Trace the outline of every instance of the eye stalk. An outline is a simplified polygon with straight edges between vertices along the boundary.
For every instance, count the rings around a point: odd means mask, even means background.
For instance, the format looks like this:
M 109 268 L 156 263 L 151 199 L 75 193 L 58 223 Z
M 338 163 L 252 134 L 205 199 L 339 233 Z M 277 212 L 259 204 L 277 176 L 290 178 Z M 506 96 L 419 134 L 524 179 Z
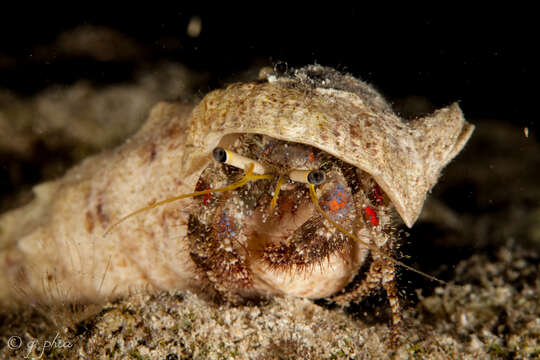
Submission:
M 294 181 L 309 184 L 315 185 L 319 185 L 325 182 L 325 175 L 323 171 L 319 170 L 292 170 L 289 174 L 289 178 Z
M 258 174 L 266 174 L 267 172 L 265 167 L 261 163 L 256 160 L 251 159 L 243 156 L 234 152 L 221 147 L 216 147 L 212 153 L 213 158 L 218 162 L 222 163 L 242 169 L 247 170 L 249 164 L 254 164 L 253 173 Z

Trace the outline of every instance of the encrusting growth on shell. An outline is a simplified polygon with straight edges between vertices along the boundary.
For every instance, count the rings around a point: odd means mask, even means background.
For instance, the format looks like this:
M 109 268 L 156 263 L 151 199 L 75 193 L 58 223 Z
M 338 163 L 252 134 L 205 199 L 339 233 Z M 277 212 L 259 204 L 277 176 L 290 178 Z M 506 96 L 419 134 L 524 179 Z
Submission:
M 143 128 L 122 146 L 87 159 L 58 180 L 35 187 L 35 200 L 26 206 L 3 215 L 0 219 L 0 303 L 14 303 L 23 297 L 28 301 L 92 302 L 126 294 L 134 290 L 185 289 L 214 292 L 231 301 L 275 295 L 288 295 L 312 298 L 331 297 L 341 303 L 356 301 L 382 286 L 387 292 L 396 326 L 400 321 L 393 256 L 397 243 L 394 209 L 408 227 L 412 226 L 421 211 L 427 192 L 434 186 L 442 168 L 462 149 L 473 131 L 456 103 L 429 116 L 406 122 L 396 116 L 382 96 L 362 81 L 328 68 L 314 65 L 284 74 L 269 73 L 266 80 L 234 84 L 208 94 L 196 105 L 163 102 L 155 106 Z M 250 164 L 266 175 L 231 189 L 230 185 L 241 180 Z M 235 153 L 237 162 L 216 162 L 211 153 L 218 146 Z M 306 175 L 314 171 L 319 176 L 315 184 L 307 184 Z M 198 191 L 205 193 L 172 201 L 163 201 Z M 340 293 L 354 278 L 357 283 L 348 293 Z M 369 263 L 366 275 L 357 273 Z M 222 193 L 204 190 L 226 188 Z

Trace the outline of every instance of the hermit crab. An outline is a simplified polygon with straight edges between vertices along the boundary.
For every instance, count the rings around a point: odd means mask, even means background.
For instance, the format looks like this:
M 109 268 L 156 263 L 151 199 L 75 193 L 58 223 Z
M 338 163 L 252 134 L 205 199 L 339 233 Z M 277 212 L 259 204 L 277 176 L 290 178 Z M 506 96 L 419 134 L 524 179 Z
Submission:
M 401 320 L 395 281 L 396 266 L 407 266 L 394 258 L 398 215 L 409 228 L 419 216 L 428 191 L 434 186 L 443 167 L 463 148 L 474 128 L 465 121 L 457 103 L 428 116 L 407 122 L 399 118 L 384 99 L 366 83 L 326 67 L 315 65 L 284 73 L 270 73 L 263 79 L 246 83 L 236 83 L 208 94 L 195 106 L 178 103 L 160 103 L 152 110 L 149 120 L 135 136 L 118 148 L 88 159 L 58 180 L 37 186 L 33 202 L 0 218 L 0 301 L 10 303 L 22 295 L 29 301 L 91 301 L 123 295 L 135 290 L 184 289 L 209 292 L 231 302 L 276 295 L 331 299 L 342 304 L 355 301 L 381 287 L 386 291 L 396 326 Z

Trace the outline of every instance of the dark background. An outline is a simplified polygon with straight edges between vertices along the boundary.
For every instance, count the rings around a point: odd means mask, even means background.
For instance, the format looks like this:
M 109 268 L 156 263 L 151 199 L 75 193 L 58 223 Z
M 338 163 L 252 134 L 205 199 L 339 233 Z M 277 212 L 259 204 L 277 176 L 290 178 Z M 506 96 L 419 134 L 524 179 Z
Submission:
M 292 67 L 313 63 L 332 66 L 370 82 L 391 100 L 413 95 L 426 97 L 437 107 L 459 100 L 467 118 L 495 118 L 533 129 L 537 126 L 535 111 L 536 89 L 533 73 L 537 67 L 538 28 L 532 9 L 513 9 L 507 4 L 501 8 L 487 7 L 478 11 L 456 5 L 430 9 L 396 8 L 392 5 L 376 8 L 358 5 L 352 7 L 327 4 L 293 7 L 289 4 L 264 3 L 242 7 L 199 7 L 177 5 L 171 8 L 147 2 L 144 7 L 96 6 L 58 7 L 30 5 L 16 9 L 3 9 L 0 19 L 0 54 L 17 59 L 16 67 L 0 67 L 0 87 L 12 89 L 21 94 L 30 94 L 50 84 L 71 83 L 81 78 L 86 78 L 98 83 L 104 83 L 129 80 L 136 66 L 164 59 L 182 62 L 192 69 L 211 73 L 210 88 L 256 64 L 282 62 Z M 145 56 L 128 61 L 96 62 L 89 59 L 65 59 L 54 54 L 45 60 L 35 57 L 35 46 L 54 42 L 57 35 L 80 25 L 102 25 L 116 29 L 148 47 Z M 191 39 L 186 33 L 187 24 L 193 16 L 200 16 L 202 23 L 201 35 Z

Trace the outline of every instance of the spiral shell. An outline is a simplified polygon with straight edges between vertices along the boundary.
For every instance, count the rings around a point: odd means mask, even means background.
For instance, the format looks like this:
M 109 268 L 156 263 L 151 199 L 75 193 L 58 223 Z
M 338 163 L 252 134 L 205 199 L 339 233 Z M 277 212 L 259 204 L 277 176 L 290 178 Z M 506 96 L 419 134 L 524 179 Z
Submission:
M 264 81 L 232 84 L 225 89 L 211 92 L 195 107 L 176 103 L 157 104 L 144 127 L 130 140 L 118 148 L 88 159 L 58 180 L 37 186 L 33 202 L 0 217 L 0 301 L 9 302 L 22 293 L 31 298 L 43 298 L 53 301 L 90 300 L 125 294 L 135 288 L 180 289 L 205 288 L 202 276 L 191 259 L 185 238 L 191 199 L 180 200 L 175 206 L 165 206 L 122 223 L 106 238 L 102 234 L 115 220 L 132 211 L 159 200 L 193 192 L 201 173 L 212 161 L 212 148 L 232 143 L 241 133 L 263 134 L 276 139 L 313 146 L 369 174 L 392 202 L 406 225 L 410 227 L 419 216 L 428 191 L 434 186 L 442 168 L 463 148 L 475 127 L 466 123 L 457 103 L 439 110 L 430 116 L 406 122 L 396 116 L 382 97 L 368 85 L 352 77 L 321 66 L 310 66 L 285 75 L 271 75 Z M 360 263 L 345 268 L 347 282 L 357 273 Z

